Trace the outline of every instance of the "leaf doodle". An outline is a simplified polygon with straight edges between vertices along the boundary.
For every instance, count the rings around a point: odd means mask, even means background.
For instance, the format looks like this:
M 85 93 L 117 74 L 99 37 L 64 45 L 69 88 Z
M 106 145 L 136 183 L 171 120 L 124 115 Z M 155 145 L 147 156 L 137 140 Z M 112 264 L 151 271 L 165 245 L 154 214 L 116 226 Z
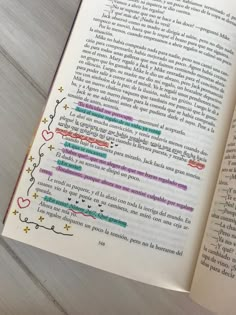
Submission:
M 73 234 L 68 234 L 56 231 L 55 228 L 55 227 L 53 224 L 50 228 L 43 225 L 39 225 L 38 223 L 34 222 L 30 222 L 28 218 L 26 216 L 24 220 L 22 217 L 20 212 L 19 216 L 19 220 L 23 223 L 27 223 L 29 225 L 34 225 L 36 230 L 41 229 L 39 228 L 45 229 L 49 231 L 51 231 L 56 234 L 66 236 L 73 236 Z
M 65 100 L 67 99 L 65 98 L 64 98 L 60 100 L 56 100 L 56 105 L 54 109 L 54 113 L 49 116 L 51 120 L 48 126 L 48 130 L 50 131 L 52 129 L 50 129 L 55 117 L 56 117 L 57 109 L 59 105 L 60 104 Z
M 41 152 L 42 148 L 47 144 L 45 143 L 39 148 L 38 155 L 39 155 L 39 159 L 38 163 L 34 163 L 33 165 L 33 169 L 30 174 L 31 175 L 30 182 L 32 183 L 29 187 L 27 191 L 27 195 L 28 197 L 31 189 L 34 185 L 36 180 L 33 174 L 34 174 L 34 171 L 38 168 L 41 163 L 42 158 L 44 155 L 45 154 Z

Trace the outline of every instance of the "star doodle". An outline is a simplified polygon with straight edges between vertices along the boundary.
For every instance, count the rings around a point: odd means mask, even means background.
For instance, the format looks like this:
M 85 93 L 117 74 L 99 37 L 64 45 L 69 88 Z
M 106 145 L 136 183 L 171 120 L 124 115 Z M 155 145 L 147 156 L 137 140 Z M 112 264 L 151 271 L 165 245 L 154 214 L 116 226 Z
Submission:
M 12 214 L 16 216 L 19 212 L 16 210 L 15 209 L 12 213 L 14 213 Z
M 36 192 L 31 196 L 35 199 L 37 199 L 39 196 Z
M 66 224 L 64 228 L 65 230 L 69 231 L 71 227 L 72 226 L 70 226 Z
M 45 124 L 48 122 L 47 118 L 45 118 L 41 121 Z
M 47 148 L 51 151 L 55 149 L 56 148 L 51 145 Z
M 37 219 L 42 223 L 44 221 L 44 217 L 41 216 Z
M 65 110 L 69 109 L 69 106 L 66 104 L 64 107 Z
M 31 173 L 32 169 L 31 171 L 31 168 L 29 168 L 25 171 L 29 173 L 27 174 Z
M 64 90 L 62 86 L 57 90 L 60 91 L 61 94 Z
M 27 235 L 30 230 L 28 226 L 24 229 L 23 230 Z
M 29 161 L 32 162 L 33 162 L 34 158 L 31 156 L 30 155 Z

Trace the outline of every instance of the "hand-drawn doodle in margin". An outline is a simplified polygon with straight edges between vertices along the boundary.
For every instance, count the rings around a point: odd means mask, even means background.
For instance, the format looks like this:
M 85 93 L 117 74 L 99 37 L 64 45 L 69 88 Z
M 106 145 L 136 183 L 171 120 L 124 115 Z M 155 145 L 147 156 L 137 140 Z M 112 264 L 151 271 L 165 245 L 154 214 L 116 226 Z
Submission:
M 60 100 L 56 100 L 56 106 L 55 106 L 53 115 L 51 115 L 49 116 L 51 120 L 48 126 L 48 130 L 50 131 L 51 125 L 52 124 L 55 117 L 56 117 L 57 109 L 57 108 L 59 105 L 60 104 L 65 100 L 66 100 L 65 96 L 64 98 Z
M 38 153 L 39 157 L 39 159 L 38 164 L 34 163 L 33 165 L 33 169 L 30 174 L 31 175 L 30 182 L 32 182 L 32 183 L 28 189 L 27 192 L 27 196 L 29 196 L 30 191 L 34 184 L 35 184 L 35 180 L 36 182 L 34 175 L 33 177 L 34 172 L 39 166 L 41 162 L 41 160 L 44 155 L 44 153 L 41 153 L 42 148 L 47 144 L 45 142 L 39 149 Z
M 36 230 L 40 228 L 45 229 L 51 231 L 56 234 L 66 236 L 75 236 L 72 234 L 68 234 L 56 231 L 54 225 L 51 226 L 51 228 L 41 225 L 37 224 L 39 223 L 34 222 L 30 222 L 28 218 L 26 216 L 25 219 L 22 219 L 21 213 L 19 213 L 19 219 L 22 223 L 26 223 L 30 225 L 34 225 Z
M 29 199 L 24 199 L 23 197 L 19 197 L 17 200 L 17 204 L 20 209 L 24 209 L 29 207 L 31 202 Z
M 54 133 L 47 130 L 43 130 L 42 132 L 42 136 L 45 141 L 47 142 L 53 139 L 54 135 Z

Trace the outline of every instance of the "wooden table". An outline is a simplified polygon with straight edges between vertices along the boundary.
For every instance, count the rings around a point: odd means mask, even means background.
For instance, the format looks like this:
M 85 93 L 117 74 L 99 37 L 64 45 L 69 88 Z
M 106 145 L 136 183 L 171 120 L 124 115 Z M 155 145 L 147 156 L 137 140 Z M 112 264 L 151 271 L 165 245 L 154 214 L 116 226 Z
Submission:
M 0 128 L 0 213 L 2 221 L 26 152 L 46 101 L 47 95 L 59 60 L 78 6 L 78 0 L 0 0 Z M 121 278 L 92 268 L 7 239 L 0 238 L 0 315 L 44 315 L 65 314 L 106 315 L 119 314 L 126 315 L 138 314 L 183 315 L 211 314 L 190 301 L 187 295 L 164 290 Z

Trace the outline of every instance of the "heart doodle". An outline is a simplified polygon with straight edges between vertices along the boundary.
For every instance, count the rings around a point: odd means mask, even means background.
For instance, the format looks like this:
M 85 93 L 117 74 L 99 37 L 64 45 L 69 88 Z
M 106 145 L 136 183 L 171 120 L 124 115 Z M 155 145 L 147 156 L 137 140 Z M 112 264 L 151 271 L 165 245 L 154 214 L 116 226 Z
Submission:
M 19 208 L 24 209 L 29 207 L 31 202 L 30 201 L 29 199 L 25 199 L 21 197 L 17 199 L 17 203 L 19 207 Z
M 54 133 L 46 130 L 43 130 L 42 135 L 42 136 L 45 141 L 49 141 L 52 140 L 53 136 L 54 138 Z

